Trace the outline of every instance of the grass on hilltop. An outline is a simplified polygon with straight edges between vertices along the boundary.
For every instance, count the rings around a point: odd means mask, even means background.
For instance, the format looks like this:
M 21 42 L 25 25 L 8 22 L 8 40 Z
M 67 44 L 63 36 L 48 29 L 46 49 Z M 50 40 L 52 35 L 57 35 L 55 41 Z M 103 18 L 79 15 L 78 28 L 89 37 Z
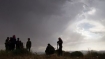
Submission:
M 81 54 L 81 52 L 79 51 L 71 52 L 73 53 L 67 52 L 63 52 L 63 56 L 57 56 L 57 54 L 56 53 L 52 55 L 48 56 L 47 56 L 44 54 L 41 55 L 40 53 L 40 55 L 36 53 L 29 52 L 25 49 L 20 49 L 22 50 L 18 50 L 10 51 L 0 50 L 0 59 L 105 59 L 105 53 L 99 53 L 92 51 L 89 52 L 85 55 Z

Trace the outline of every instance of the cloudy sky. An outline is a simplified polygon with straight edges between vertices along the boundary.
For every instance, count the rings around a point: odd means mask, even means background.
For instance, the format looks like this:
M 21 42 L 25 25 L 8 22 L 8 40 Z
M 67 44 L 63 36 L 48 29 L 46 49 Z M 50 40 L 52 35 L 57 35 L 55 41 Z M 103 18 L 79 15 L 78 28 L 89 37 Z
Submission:
M 45 49 L 48 43 L 49 43 L 55 47 L 56 50 L 57 40 L 58 42 L 58 37 L 61 37 L 64 43 L 63 44 L 63 50 L 67 51 L 82 50 L 86 50 L 90 49 L 95 50 L 105 50 L 105 0 L 0 0 L 0 49 L 4 49 L 4 44 L 6 37 L 10 37 L 15 34 L 17 38 L 19 37 L 24 44 L 25 46 L 27 39 L 27 38 L 31 38 L 32 44 L 32 51 L 39 52 L 44 52 Z

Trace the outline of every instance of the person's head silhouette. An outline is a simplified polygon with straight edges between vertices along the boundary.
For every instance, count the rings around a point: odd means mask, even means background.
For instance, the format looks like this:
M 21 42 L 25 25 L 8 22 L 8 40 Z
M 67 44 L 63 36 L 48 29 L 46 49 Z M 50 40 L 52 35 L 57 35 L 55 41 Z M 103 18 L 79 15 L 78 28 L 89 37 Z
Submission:
M 16 38 L 15 34 L 14 36 L 13 34 L 13 38 Z
M 9 39 L 9 37 L 6 38 Z
M 30 38 L 28 38 L 28 41 L 30 41 Z
M 59 36 L 58 40 L 61 41 L 62 40 Z
M 19 41 L 19 38 L 17 38 L 17 41 Z
M 48 46 L 52 46 L 49 44 L 48 42 Z

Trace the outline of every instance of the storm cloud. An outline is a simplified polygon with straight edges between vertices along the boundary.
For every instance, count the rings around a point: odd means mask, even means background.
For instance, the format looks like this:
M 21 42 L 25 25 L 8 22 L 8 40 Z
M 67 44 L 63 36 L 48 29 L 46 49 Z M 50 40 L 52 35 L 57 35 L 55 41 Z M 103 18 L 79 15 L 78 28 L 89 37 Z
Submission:
M 4 48 L 4 42 L 6 38 L 7 37 L 9 36 L 10 37 L 15 34 L 17 38 L 18 36 L 23 42 L 25 46 L 25 44 L 27 40 L 27 38 L 31 38 L 32 44 L 32 50 L 35 51 L 44 51 L 45 48 L 48 43 L 51 43 L 56 49 L 56 43 L 58 39 L 58 37 L 60 37 L 62 38 L 64 42 L 63 49 L 66 50 L 85 50 L 89 48 L 87 47 L 91 47 L 96 50 L 103 50 L 104 48 L 97 49 L 96 45 L 95 45 L 96 43 L 99 44 L 99 48 L 101 44 L 99 43 L 103 41 L 105 32 L 105 26 L 104 21 L 105 23 L 105 16 L 104 18 L 105 13 L 105 11 L 104 13 L 105 7 L 104 8 L 105 1 L 103 0 L 29 0 L 9 0 L 11 1 L 5 0 L 0 0 L 0 49 Z M 89 46 L 89 43 L 93 44 L 90 42 L 94 42 L 93 45 Z M 85 47 L 84 45 L 85 43 Z M 95 39 L 97 40 L 94 40 Z

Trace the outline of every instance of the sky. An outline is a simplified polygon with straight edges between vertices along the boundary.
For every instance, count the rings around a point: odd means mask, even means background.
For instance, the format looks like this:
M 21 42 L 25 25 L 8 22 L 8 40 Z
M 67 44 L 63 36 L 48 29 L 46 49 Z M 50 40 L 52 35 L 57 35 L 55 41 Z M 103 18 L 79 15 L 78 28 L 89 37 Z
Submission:
M 4 44 L 7 37 L 12 37 L 10 36 L 16 35 L 17 38 L 21 38 L 19 39 L 24 43 L 24 47 L 27 41 L 27 38 L 30 38 L 32 42 L 32 51 L 39 52 L 44 52 L 48 43 L 50 43 L 56 50 L 57 46 L 57 42 L 59 37 L 61 37 L 63 41 L 63 50 L 67 51 L 84 50 L 89 50 L 87 49 L 96 50 L 105 50 L 105 12 L 105 0 L 0 0 L 0 49 L 5 49 L 5 45 Z

